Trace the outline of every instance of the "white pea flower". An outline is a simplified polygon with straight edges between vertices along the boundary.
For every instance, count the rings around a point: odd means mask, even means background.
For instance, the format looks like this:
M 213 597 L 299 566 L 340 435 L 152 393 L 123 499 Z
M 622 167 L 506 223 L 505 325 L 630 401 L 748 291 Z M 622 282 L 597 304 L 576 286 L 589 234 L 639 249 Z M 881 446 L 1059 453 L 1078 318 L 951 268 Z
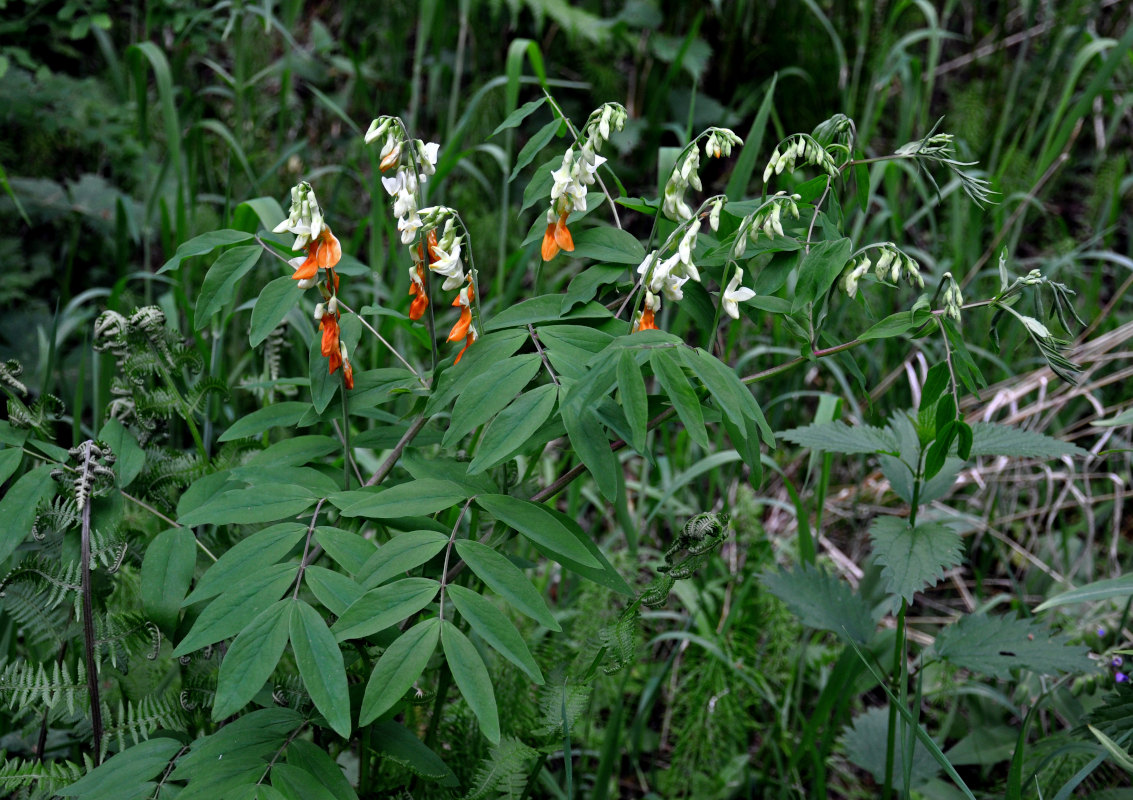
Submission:
M 748 301 L 756 295 L 754 291 L 741 285 L 743 278 L 743 269 L 738 267 L 736 271 L 725 290 L 722 297 L 722 306 L 724 311 L 734 319 L 739 319 L 739 303 Z

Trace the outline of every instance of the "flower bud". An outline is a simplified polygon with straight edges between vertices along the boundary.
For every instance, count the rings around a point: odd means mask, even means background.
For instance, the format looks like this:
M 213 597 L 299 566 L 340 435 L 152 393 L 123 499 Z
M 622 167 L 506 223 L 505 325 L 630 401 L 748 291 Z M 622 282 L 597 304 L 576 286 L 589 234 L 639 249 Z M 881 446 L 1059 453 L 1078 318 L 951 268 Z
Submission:
M 314 310 L 313 318 L 318 321 L 321 321 L 326 312 L 324 304 L 320 302 L 316 306 Z

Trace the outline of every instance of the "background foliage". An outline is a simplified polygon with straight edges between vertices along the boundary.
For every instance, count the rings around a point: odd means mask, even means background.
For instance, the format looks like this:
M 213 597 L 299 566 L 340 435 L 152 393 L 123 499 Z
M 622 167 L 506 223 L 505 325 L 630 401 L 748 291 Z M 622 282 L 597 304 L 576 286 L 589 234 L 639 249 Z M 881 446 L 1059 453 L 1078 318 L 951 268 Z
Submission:
M 479 797 L 863 797 L 891 791 L 928 796 L 1119 797 L 1129 790 L 1129 689 L 1112 678 L 1128 641 L 1128 381 L 1132 65 L 1128 3 L 564 3 L 539 0 L 350 4 L 0 0 L 0 304 L 0 376 L 9 400 L 1 433 L 0 602 L 0 787 L 16 796 Z M 567 143 L 547 104 L 494 136 L 511 111 L 542 96 L 541 82 L 576 126 L 604 101 L 624 104 L 630 119 L 604 150 L 627 198 L 658 198 L 680 149 L 707 125 L 729 126 L 746 140 L 732 157 L 703 163 L 704 195 L 759 196 L 759 173 L 777 142 L 841 112 L 854 120 L 864 158 L 883 156 L 941 126 L 999 196 L 981 208 L 950 173 L 898 161 L 862 165 L 831 219 L 856 245 L 891 240 L 918 260 L 932 291 L 950 271 L 973 301 L 1001 290 L 1000 252 L 1015 276 L 1034 270 L 1069 287 L 1084 326 L 1054 316 L 1049 293 L 1027 293 L 1014 309 L 1047 321 L 1082 370 L 1076 386 L 1057 378 L 1023 325 L 1004 323 L 996 343 L 989 309 L 967 310 L 961 334 L 988 386 L 958 391 L 958 413 L 931 377 L 946 354 L 941 336 L 915 338 L 911 327 L 808 361 L 784 316 L 759 306 L 713 335 L 713 298 L 667 305 L 661 327 L 750 377 L 777 448 L 729 434 L 686 358 L 641 357 L 649 418 L 680 401 L 663 379 L 667 366 L 689 380 L 708 428 L 666 421 L 597 471 L 566 422 L 529 433 L 560 446 L 514 453 L 472 476 L 484 416 L 458 435 L 457 385 L 440 380 L 427 425 L 390 474 L 391 490 L 321 502 L 377 473 L 421 409 L 413 380 L 347 314 L 342 325 L 359 378 L 345 421 L 316 351 L 310 309 L 285 296 L 284 266 L 245 247 L 284 217 L 289 186 L 310 180 L 343 246 L 344 298 L 419 369 L 429 368 L 428 336 L 406 322 L 409 265 L 362 131 L 377 114 L 401 115 L 412 135 L 443 145 L 429 197 L 461 211 L 475 255 L 484 310 L 494 316 L 535 296 L 581 291 L 578 276 L 600 274 L 585 258 L 539 261 L 549 176 Z M 840 302 L 821 345 L 838 346 L 915 302 L 908 287 Z M 559 314 L 532 320 L 562 377 L 609 338 L 552 328 Z M 766 301 L 796 296 L 791 251 L 752 256 L 748 281 Z M 543 369 L 525 328 L 501 326 L 494 339 L 517 368 Z M 568 484 L 544 513 L 526 505 L 574 464 L 571 444 L 594 475 Z M 221 253 L 206 246 L 165 270 L 182 244 L 221 228 L 247 234 Z M 603 251 L 615 266 L 598 299 L 615 299 L 639 257 Z M 644 242 L 654 224 L 645 206 L 619 208 L 626 230 Z M 274 279 L 285 322 L 281 331 L 255 315 Z M 373 670 L 398 645 L 411 666 L 380 673 L 381 696 L 366 690 Z M 219 255 L 241 276 L 201 301 Z M 981 422 L 1004 423 L 1052 438 L 998 440 Z M 919 472 L 933 443 L 944 438 L 936 480 Z M 467 377 L 491 351 L 488 338 L 467 352 Z M 270 663 L 266 671 L 226 679 L 224 667 Z M 958 452 L 960 421 L 972 423 L 970 458 Z M 95 730 L 114 770 L 96 771 Z M 705 513 L 716 515 L 708 534 L 685 525 Z M 776 188 L 814 194 L 788 173 Z M 599 332 L 600 320 L 575 316 L 571 327 Z M 98 438 L 115 457 L 81 446 Z M 869 188 L 864 210 L 850 186 Z

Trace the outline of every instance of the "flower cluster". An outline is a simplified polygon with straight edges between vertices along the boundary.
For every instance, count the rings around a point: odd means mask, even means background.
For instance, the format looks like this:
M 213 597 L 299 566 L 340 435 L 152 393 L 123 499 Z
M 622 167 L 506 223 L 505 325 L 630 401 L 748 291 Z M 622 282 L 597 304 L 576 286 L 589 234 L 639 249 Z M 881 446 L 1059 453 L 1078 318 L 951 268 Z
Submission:
M 678 221 L 687 219 L 693 215 L 693 211 L 685 199 L 685 193 L 690 186 L 697 191 L 701 191 L 703 187 L 698 173 L 700 165 L 699 149 L 695 141 L 682 152 L 683 158 L 678 158 L 679 162 L 674 168 L 664 188 L 662 204 L 662 211 L 669 220 Z M 742 143 L 742 139 L 729 129 L 712 127 L 705 132 L 704 151 L 707 158 L 718 158 L 730 155 L 734 145 Z
M 423 224 L 418 208 L 420 189 L 435 172 L 439 151 L 439 143 L 425 143 L 421 140 L 410 140 L 405 134 L 404 129 L 396 118 L 380 117 L 373 120 L 364 140 L 368 144 L 386 136 L 380 155 L 379 169 L 384 173 L 394 169 L 394 175 L 382 177 L 382 185 L 390 196 L 394 198 L 394 214 L 398 219 L 398 227 L 403 245 L 412 244 Z M 411 155 L 409 159 L 404 158 L 406 151 Z
M 737 259 L 741 258 L 746 250 L 749 242 L 754 245 L 761 235 L 769 238 L 785 236 L 781 221 L 785 212 L 795 219 L 800 217 L 797 203 L 802 197 L 797 194 L 788 195 L 780 190 L 756 211 L 742 220 L 737 231 L 733 247 L 733 256 Z
M 959 285 L 950 272 L 946 272 L 941 280 L 946 283 L 943 290 L 943 298 L 945 315 L 959 322 L 961 317 L 961 310 L 964 302 Z
M 454 365 L 459 362 L 470 345 L 478 339 L 479 335 L 474 325 L 472 308 L 475 297 L 475 287 L 472 276 L 468 276 L 468 286 L 463 287 L 456 298 L 452 301 L 452 306 L 460 308 L 460 317 L 449 333 L 447 341 L 454 342 L 465 341 L 464 345 L 454 361 Z
M 766 184 L 773 174 L 777 175 L 786 170 L 794 170 L 797 159 L 802 158 L 804 164 L 819 166 L 831 176 L 837 174 L 838 168 L 829 152 L 812 137 L 806 134 L 796 134 L 787 138 L 785 150 L 781 152 L 778 147 L 774 150 L 764 171 L 763 179 Z
M 840 279 L 839 284 L 849 297 L 855 297 L 860 279 L 873 268 L 877 279 L 895 284 L 903 275 L 911 285 L 923 288 L 924 280 L 920 273 L 918 263 L 890 242 L 869 246 L 850 260 L 846 266 Z M 880 253 L 877 257 L 876 263 L 872 261 L 868 252 L 872 249 L 879 249 Z
M 579 138 L 577 157 L 574 144 L 568 148 L 558 169 L 552 171 L 553 181 L 547 219 L 547 225 L 541 247 L 541 255 L 544 261 L 552 260 L 560 251 L 574 251 L 573 237 L 566 224 L 570 212 L 587 210 L 587 191 L 595 182 L 598 167 L 607 160 L 598 154 L 613 130 L 622 130 L 627 116 L 625 109 L 617 104 L 608 103 L 592 113 Z
M 313 190 L 307 181 L 292 188 L 292 203 L 288 217 L 273 230 L 277 233 L 290 232 L 296 235 L 295 249 L 306 249 L 308 255 L 294 258 L 289 262 L 294 271 L 292 275 L 302 290 L 318 285 L 324 301 L 316 306 L 314 318 L 319 321 L 322 334 L 320 353 L 328 358 L 330 375 L 341 366 L 346 389 L 353 389 L 353 371 L 340 337 L 338 301 L 337 296 L 340 280 L 335 268 L 342 256 L 340 243 L 325 222 Z M 325 278 L 319 279 L 320 270 L 325 271 Z
M 654 294 L 663 294 L 673 302 L 683 299 L 683 285 L 690 279 L 700 281 L 699 270 L 693 262 L 692 257 L 701 223 L 699 219 L 694 219 L 682 235 L 675 251 L 666 259 L 660 259 L 660 250 L 655 250 L 647 255 L 637 269 L 648 291 Z M 659 298 L 654 312 L 660 308 Z

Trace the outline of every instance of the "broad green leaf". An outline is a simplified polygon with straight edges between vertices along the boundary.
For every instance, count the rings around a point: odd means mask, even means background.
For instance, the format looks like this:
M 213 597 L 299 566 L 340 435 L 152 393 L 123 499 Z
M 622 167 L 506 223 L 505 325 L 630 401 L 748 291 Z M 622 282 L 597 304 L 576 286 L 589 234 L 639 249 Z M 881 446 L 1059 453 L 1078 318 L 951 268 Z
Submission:
M 271 675 L 287 644 L 290 619 L 296 602 L 288 598 L 276 602 L 263 611 L 239 633 L 228 649 L 221 663 L 212 711 L 212 720 L 219 721 L 237 712 L 252 699 Z
M 0 451 L 0 484 L 3 484 L 19 467 L 22 461 L 23 452 L 21 448 L 11 447 Z
M 537 684 L 543 685 L 544 678 L 521 635 L 507 618 L 496 606 L 479 594 L 463 586 L 452 584 L 446 590 L 456 609 L 478 635 L 498 652 L 522 670 Z
M 438 782 L 443 786 L 452 788 L 460 785 L 455 775 L 438 755 L 402 725 L 391 720 L 375 722 L 371 727 L 373 732 L 375 750 L 384 757 L 410 770 L 415 774 Z
M 648 419 L 648 400 L 644 381 L 639 367 L 630 350 L 624 350 L 619 357 L 617 368 L 617 377 L 621 404 L 632 432 L 630 444 L 639 454 L 644 451 Z
M 173 256 L 159 269 L 157 274 L 162 274 L 178 267 L 183 259 L 207 254 L 219 247 L 249 240 L 255 237 L 253 233 L 226 229 L 204 233 L 180 245 Z
M 420 622 L 399 636 L 383 653 L 376 664 L 366 687 L 358 725 L 366 726 L 397 704 L 420 676 L 436 648 L 440 632 L 440 620 L 434 616 Z
M 339 481 L 324 472 L 312 467 L 300 466 L 290 466 L 279 464 L 259 464 L 232 468 L 230 472 L 231 478 L 256 489 L 270 485 L 289 485 L 305 488 L 317 497 L 324 497 L 342 490 Z
M 1020 668 L 1044 675 L 1054 675 L 1064 672 L 1076 673 L 1089 671 L 1094 667 L 1087 657 L 1089 647 L 1082 645 L 1068 645 L 1068 637 L 1050 634 L 1042 625 L 1032 620 L 1017 619 L 1013 616 L 995 616 L 979 613 L 964 616 L 941 631 L 934 642 L 933 649 L 937 656 L 957 666 L 995 678 L 1010 679 L 1012 669 Z
M 476 376 L 470 380 L 457 398 L 448 429 L 443 441 L 444 447 L 451 447 L 462 438 L 510 404 L 515 397 L 538 373 L 543 363 L 537 352 L 513 357 L 494 367 L 491 371 Z
M 808 303 L 819 302 L 834 283 L 849 259 L 852 249 L 852 242 L 847 237 L 835 240 L 826 240 L 813 245 L 808 253 L 803 256 L 799 266 L 798 276 L 792 307 L 793 312 L 803 309 Z
M 402 533 L 380 547 L 368 559 L 357 574 L 357 579 L 367 590 L 378 586 L 391 578 L 423 564 L 443 550 L 450 538 L 436 531 L 421 530 Z
M 558 322 L 568 320 L 593 319 L 605 319 L 611 317 L 612 313 L 602 305 L 592 301 L 583 304 L 566 313 L 561 312 L 562 297 L 559 293 L 534 297 L 504 309 L 489 320 L 485 326 L 486 331 L 497 331 L 505 328 L 550 322 Z
M 67 797 L 80 797 L 86 800 L 119 800 L 127 795 L 132 796 L 141 785 L 149 785 L 146 796 L 152 792 L 153 784 L 146 784 L 162 773 L 182 747 L 178 740 L 167 738 L 153 738 L 141 742 L 118 753 L 74 783 L 61 789 L 56 789 L 52 794 Z
M 288 764 L 277 764 L 271 768 L 271 785 L 280 792 L 286 800 L 340 800 L 333 792 L 313 775 L 302 768 Z
M 497 414 L 484 431 L 474 457 L 468 467 L 468 474 L 476 475 L 508 459 L 525 448 L 530 438 L 541 428 L 553 411 L 557 397 L 557 387 L 553 384 L 544 384 L 520 395 L 505 408 Z
M 257 436 L 274 427 L 293 427 L 311 407 L 310 403 L 297 401 L 285 401 L 265 406 L 237 420 L 219 437 L 219 441 L 224 442 L 246 437 Z
M 366 592 L 342 614 L 331 628 L 338 642 L 350 639 L 364 638 L 401 622 L 430 604 L 441 586 L 435 579 L 419 578 L 406 578 Z
M 709 448 L 707 433 L 704 425 L 702 408 L 696 394 L 675 358 L 668 351 L 657 349 L 650 353 L 650 364 L 663 389 L 670 399 L 690 437 L 703 448 Z
M 320 783 L 331 791 L 336 800 L 358 800 L 357 794 L 346 777 L 342 768 L 328 753 L 326 749 L 302 738 L 297 738 L 288 745 L 286 758 L 289 765 L 299 767 L 315 777 Z
M 889 713 L 887 707 L 881 706 L 869 709 L 854 718 L 851 724 L 846 727 L 843 737 L 847 758 L 856 766 L 870 773 L 879 784 L 883 783 L 886 770 L 886 743 L 889 723 Z M 917 747 L 913 755 L 911 788 L 916 789 L 937 775 L 941 771 L 932 754 L 925 747 Z M 898 735 L 894 756 L 892 774 L 897 785 L 902 785 L 905 767 L 904 760 L 905 747 Z
M 99 432 L 98 439 L 108 445 L 116 458 L 113 469 L 118 478 L 119 488 L 127 488 L 141 471 L 145 463 L 145 454 L 133 434 L 116 419 L 110 418 Z M 2 476 L 0 480 L 1 483 L 7 476 Z
M 237 284 L 258 262 L 263 250 L 258 244 L 234 248 L 223 253 L 217 259 L 207 273 L 199 289 L 194 315 L 194 330 L 200 330 L 206 326 L 212 316 L 231 301 Z
M 774 434 L 750 388 L 743 383 L 733 369 L 724 364 L 710 353 L 701 348 L 680 348 L 676 351 L 681 353 L 686 364 L 700 380 L 720 405 L 735 421 L 741 416 L 745 417 L 755 423 L 765 444 L 773 448 L 775 444 Z
M 341 573 L 315 565 L 310 565 L 304 570 L 303 580 L 319 602 L 328 608 L 335 616 L 341 616 L 349 607 L 361 597 L 364 591 L 357 583 Z
M 959 565 L 963 562 L 961 537 L 955 531 L 939 523 L 920 523 L 913 529 L 904 518 L 885 516 L 875 518 L 869 530 L 875 560 L 883 566 L 882 575 L 887 592 L 912 602 L 914 593 L 935 585 L 941 580 L 947 570 Z
M 498 486 L 490 475 L 469 476 L 468 471 L 468 461 L 449 456 L 440 455 L 436 458 L 426 458 L 419 448 L 413 448 L 402 455 L 400 466 L 417 480 L 436 479 L 452 482 L 469 496 L 481 493 L 494 493 L 500 491 Z
M 178 521 L 183 525 L 191 527 L 204 524 L 222 525 L 264 523 L 298 515 L 316 502 L 319 496 L 308 487 L 291 484 L 276 484 L 272 483 L 226 491 L 180 517 Z
M 616 338 L 605 330 L 579 325 L 542 325 L 537 328 L 537 332 L 553 370 L 557 372 L 561 383 L 567 383 L 585 377 L 588 371 L 587 364 Z
M 527 166 L 542 149 L 552 140 L 563 123 L 557 118 L 545 125 L 528 140 L 518 155 L 514 166 L 508 178 L 509 182 L 513 181 L 522 169 Z
M 343 516 L 352 517 L 361 516 L 376 519 L 387 519 L 431 514 L 451 507 L 467 499 L 467 493 L 455 484 L 448 481 L 427 478 L 411 481 L 378 491 L 362 490 L 342 492 L 330 497 L 330 502 L 342 511 Z
M 258 347 L 282 321 L 290 309 L 298 303 L 302 293 L 298 286 L 298 282 L 289 275 L 284 275 L 269 282 L 264 286 L 255 302 L 251 316 L 249 343 L 251 347 Z
M 542 96 L 525 104 L 519 108 L 511 112 L 496 128 L 487 138 L 492 138 L 504 130 L 516 127 L 520 124 L 530 115 L 541 107 L 546 101 L 546 97 Z
M 342 443 L 325 435 L 306 435 L 282 440 L 251 455 L 245 463 L 249 466 L 271 466 L 275 467 L 300 466 L 307 464 L 322 456 L 342 451 Z
M 496 364 L 513 355 L 528 339 L 529 333 L 525 330 L 507 330 L 487 334 L 478 339 L 475 347 L 470 348 L 461 361 L 442 373 L 434 391 L 426 404 L 425 415 L 430 417 L 448 406 L 451 401 L 465 388 L 469 380 L 491 370 Z
M 255 230 L 256 226 L 271 231 L 282 220 L 288 216 L 277 199 L 272 196 L 260 196 L 243 201 L 235 209 L 234 216 L 238 222 L 237 228 Z
M 315 531 L 315 539 L 324 549 L 330 557 L 352 575 L 357 575 L 362 569 L 366 562 L 377 550 L 377 544 L 359 533 L 328 526 L 318 526 Z
M 875 626 L 867 602 L 844 581 L 813 566 L 803 564 L 789 571 L 767 572 L 759 578 L 768 590 L 786 604 L 805 626 L 830 631 L 858 643 L 866 643 L 872 636 Z
M 306 723 L 304 716 L 291 708 L 273 707 L 254 710 L 229 723 L 210 735 L 199 738 L 193 742 L 191 751 L 180 758 L 170 778 L 176 781 L 186 780 L 202 774 L 222 771 L 232 762 L 259 760 L 263 765 L 277 752 L 281 751 L 290 735 Z M 263 774 L 262 767 L 253 780 L 257 779 Z
M 635 593 L 618 572 L 610 563 L 596 543 L 593 536 L 587 534 L 571 516 L 547 506 L 548 511 L 575 539 L 583 547 L 590 553 L 591 557 L 599 563 L 599 567 L 596 568 L 562 556 L 557 556 L 545 551 L 540 544 L 535 543 L 535 547 L 545 556 L 556 558 L 566 568 L 604 587 L 630 598 L 634 597 Z
M 188 605 L 217 595 L 231 588 L 237 581 L 262 569 L 275 564 L 296 546 L 304 537 L 308 526 L 298 523 L 280 523 L 257 532 L 239 542 L 223 554 L 210 566 L 189 596 L 179 605 Z
M 54 495 L 56 484 L 51 475 L 53 467 L 44 465 L 27 472 L 12 484 L 0 499 L 0 520 L 4 520 L 0 527 L 0 563 L 4 562 L 8 557 L 24 540 L 30 533 L 35 520 L 37 508 L 40 502 Z
M 881 429 L 866 425 L 850 426 L 840 421 L 834 421 L 806 426 L 781 433 L 781 437 L 798 445 L 820 451 L 850 454 L 860 454 L 881 453 L 896 454 L 899 449 L 897 439 L 890 429 Z
M 897 312 L 879 321 L 857 336 L 858 341 L 867 341 L 897 337 L 918 329 L 931 320 L 933 316 L 930 310 L 922 308 L 905 311 Z
M 278 564 L 249 574 L 211 602 L 197 618 L 189 632 L 174 649 L 172 656 L 176 658 L 235 635 L 245 628 L 255 617 L 277 600 L 286 589 L 294 583 L 298 568 L 298 564 Z
M 551 513 L 542 505 L 506 495 L 479 495 L 475 502 L 494 517 L 552 553 L 565 556 L 586 566 L 599 567 L 599 563 Z
M 349 739 L 351 728 L 350 702 L 343 656 L 334 637 L 320 614 L 307 603 L 299 600 L 291 614 L 289 638 L 301 678 L 315 707 L 326 719 L 331 728 L 345 739 Z
M 1133 596 L 1133 574 L 1115 578 L 1096 581 L 1066 592 L 1061 593 L 1050 598 L 1041 604 L 1035 609 L 1036 613 L 1058 606 L 1094 602 L 1115 597 L 1125 598 Z
M 922 411 L 932 407 L 939 399 L 950 384 L 950 374 L 948 362 L 944 361 L 935 365 L 929 369 L 925 380 L 921 388 L 921 398 L 918 408 Z
M 565 314 L 580 303 L 584 303 L 593 300 L 601 286 L 615 283 L 627 278 L 627 270 L 623 267 L 600 264 L 595 264 L 588 267 L 576 275 L 571 281 L 561 301 L 561 311 Z
M 195 538 L 191 530 L 184 528 L 172 528 L 159 533 L 146 549 L 142 564 L 140 593 L 143 608 L 150 619 L 167 632 L 176 628 L 179 610 L 193 577 L 197 550 Z
M 646 254 L 644 248 L 637 237 L 619 228 L 606 226 L 584 229 L 574 236 L 575 250 L 569 254 L 573 258 L 589 258 L 602 263 L 638 266 L 644 259 Z
M 976 423 L 971 426 L 972 436 L 971 457 L 994 455 L 1037 458 L 1048 460 L 1065 456 L 1086 457 L 1089 452 L 1077 446 L 1036 432 L 1023 430 L 1009 426 L 993 423 Z
M 308 373 L 310 382 L 311 404 L 316 414 L 322 414 L 326 410 L 342 383 L 342 371 L 340 367 L 333 375 L 329 371 L 329 359 L 321 354 L 321 336 L 316 335 L 311 338 L 308 356 Z
M 604 428 L 591 408 L 560 404 L 561 417 L 573 449 L 592 476 L 602 495 L 612 503 L 615 499 L 618 491 L 619 465 L 614 453 L 610 450 L 609 441 Z
M 445 620 L 442 624 L 442 645 L 447 663 L 457 686 L 478 720 L 480 728 L 485 737 L 494 744 L 498 744 L 500 739 L 498 712 L 490 675 L 477 649 L 455 625 Z
M 520 569 L 507 558 L 486 545 L 467 539 L 460 539 L 454 543 L 457 554 L 480 579 L 514 608 L 550 630 L 561 631 L 560 627 L 551 614 L 543 598 Z

